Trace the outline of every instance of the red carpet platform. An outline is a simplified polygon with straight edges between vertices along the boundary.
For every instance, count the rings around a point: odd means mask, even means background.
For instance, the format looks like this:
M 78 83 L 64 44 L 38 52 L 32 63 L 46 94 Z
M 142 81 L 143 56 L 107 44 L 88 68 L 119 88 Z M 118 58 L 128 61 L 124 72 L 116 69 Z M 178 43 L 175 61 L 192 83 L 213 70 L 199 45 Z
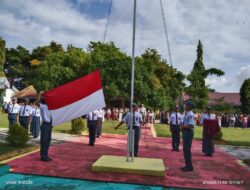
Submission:
M 36 174 L 41 175 L 85 179 L 101 181 L 128 183 L 155 185 L 167 187 L 184 187 L 191 188 L 214 189 L 249 189 L 250 181 L 250 170 L 238 164 L 235 158 L 220 150 L 216 150 L 214 157 L 205 157 L 201 152 L 201 142 L 197 141 L 193 141 L 192 152 L 194 168 L 194 172 L 183 172 L 179 169 L 184 165 L 182 150 L 179 152 L 171 152 L 171 139 L 163 138 L 154 138 L 151 134 L 149 127 L 143 129 L 140 143 L 139 156 L 149 158 L 160 158 L 164 160 L 164 164 L 168 167 L 165 177 L 160 177 L 146 176 L 131 174 L 108 173 L 100 172 L 91 172 L 91 165 L 102 155 L 126 155 L 126 136 L 118 135 L 105 135 L 101 138 L 98 138 L 94 147 L 87 146 L 88 138 L 84 137 L 76 138 L 74 142 L 67 142 L 50 147 L 50 155 L 54 160 L 48 163 L 39 161 L 39 152 L 8 162 L 15 173 Z

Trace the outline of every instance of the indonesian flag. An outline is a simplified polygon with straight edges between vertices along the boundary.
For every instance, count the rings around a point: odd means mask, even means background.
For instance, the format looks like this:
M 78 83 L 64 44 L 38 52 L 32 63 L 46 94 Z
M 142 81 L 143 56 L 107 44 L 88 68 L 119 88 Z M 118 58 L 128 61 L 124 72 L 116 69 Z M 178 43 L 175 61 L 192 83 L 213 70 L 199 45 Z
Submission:
M 91 73 L 85 76 L 74 81 L 70 82 L 66 84 L 45 92 L 44 95 L 46 102 L 51 113 L 53 126 L 58 125 L 70 120 L 80 117 L 89 113 L 97 109 L 105 107 L 105 103 L 100 74 L 100 70 Z

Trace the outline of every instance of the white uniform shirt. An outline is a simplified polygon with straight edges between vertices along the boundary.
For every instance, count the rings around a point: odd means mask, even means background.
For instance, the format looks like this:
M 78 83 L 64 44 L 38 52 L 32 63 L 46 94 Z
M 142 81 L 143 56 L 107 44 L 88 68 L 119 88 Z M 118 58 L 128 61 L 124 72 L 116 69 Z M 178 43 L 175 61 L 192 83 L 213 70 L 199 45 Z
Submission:
M 174 125 L 181 125 L 183 121 L 183 118 L 182 113 L 181 115 L 178 111 L 177 116 L 177 124 L 176 121 L 176 112 L 172 112 L 174 113 L 171 113 L 170 120 L 171 124 Z
M 203 124 L 203 121 L 206 119 L 216 119 L 216 118 L 214 114 L 210 114 L 206 113 L 205 115 L 204 113 L 201 119 L 201 124 Z
M 20 109 L 20 105 L 16 103 L 14 104 L 15 105 L 11 104 L 9 106 L 8 112 L 12 114 L 18 114 Z
M 45 104 L 40 103 L 40 108 L 42 120 L 44 122 L 48 122 L 48 123 L 52 122 L 52 119 L 51 114 L 49 110 L 47 105 Z
M 135 119 L 134 117 L 133 127 L 134 126 L 140 127 L 140 125 L 143 121 L 142 122 L 142 117 L 141 113 L 137 112 L 135 112 L 134 115 Z M 128 127 L 129 125 L 130 127 L 131 120 L 130 122 L 131 118 L 131 112 L 128 112 L 125 117 L 124 117 L 122 121 L 126 123 Z
M 38 108 L 32 108 L 32 116 L 39 117 L 41 117 L 41 110 Z
M 98 110 L 94 110 L 96 111 L 90 112 L 87 116 L 87 117 L 89 121 L 96 121 L 97 120 L 99 111 Z
M 104 118 L 104 112 L 101 108 L 99 111 L 98 109 L 98 118 Z
M 7 110 L 10 104 L 11 103 L 5 103 L 4 105 L 4 109 Z
M 183 125 L 186 125 L 184 126 L 189 125 L 195 126 L 195 116 L 193 112 L 191 111 L 187 111 L 183 119 Z M 190 129 L 193 130 L 193 128 Z
M 140 113 L 144 116 L 146 116 L 146 109 L 147 108 L 143 107 L 140 109 Z
M 21 105 L 19 112 L 21 117 L 22 116 L 28 116 L 32 115 L 32 107 L 28 105 L 24 105 L 22 107 Z

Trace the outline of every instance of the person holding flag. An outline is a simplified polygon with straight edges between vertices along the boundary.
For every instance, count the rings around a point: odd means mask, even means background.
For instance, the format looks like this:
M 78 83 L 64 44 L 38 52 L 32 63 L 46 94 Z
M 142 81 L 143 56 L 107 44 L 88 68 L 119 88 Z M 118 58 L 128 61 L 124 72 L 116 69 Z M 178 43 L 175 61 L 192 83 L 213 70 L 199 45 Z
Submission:
M 53 160 L 48 156 L 52 133 L 52 127 L 53 129 L 52 123 L 52 119 L 51 114 L 46 103 L 44 96 L 42 96 L 43 92 L 40 92 L 38 98 L 37 97 L 37 102 L 40 102 L 40 109 L 42 120 L 41 130 L 40 145 L 40 157 L 41 161 L 48 162 Z

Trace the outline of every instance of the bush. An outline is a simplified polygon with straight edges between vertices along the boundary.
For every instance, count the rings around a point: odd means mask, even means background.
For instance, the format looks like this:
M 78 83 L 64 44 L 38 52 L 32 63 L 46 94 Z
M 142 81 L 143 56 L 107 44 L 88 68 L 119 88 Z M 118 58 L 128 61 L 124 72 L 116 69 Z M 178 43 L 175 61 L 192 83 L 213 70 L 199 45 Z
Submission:
M 17 124 L 16 124 L 9 126 L 8 136 L 6 137 L 6 141 L 12 145 L 17 146 L 22 146 L 26 144 L 26 143 L 29 139 L 28 131 L 24 128 Z
M 82 118 L 78 118 L 71 121 L 71 132 L 74 134 L 82 134 L 80 133 L 84 130 L 85 126 L 84 122 Z
M 222 132 L 221 128 L 219 128 L 219 132 L 218 133 L 215 137 L 214 139 L 217 140 L 222 140 L 223 133 Z

